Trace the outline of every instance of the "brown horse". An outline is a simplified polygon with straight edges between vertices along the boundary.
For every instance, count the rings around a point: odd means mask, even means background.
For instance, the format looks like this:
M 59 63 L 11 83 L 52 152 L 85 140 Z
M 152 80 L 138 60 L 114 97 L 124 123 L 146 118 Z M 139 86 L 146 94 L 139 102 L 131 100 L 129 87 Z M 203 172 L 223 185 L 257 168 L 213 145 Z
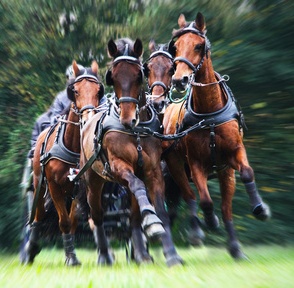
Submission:
M 170 103 L 169 96 L 174 68 L 173 58 L 168 49 L 168 44 L 157 44 L 153 39 L 149 43 L 149 47 L 150 55 L 144 64 L 144 73 L 147 79 L 148 90 L 147 97 L 147 103 L 154 106 L 154 108 L 157 112 L 160 122 L 162 123 L 164 113 L 167 107 Z M 165 190 L 166 202 L 170 219 L 172 224 L 174 219 L 177 217 L 177 210 L 180 200 L 180 189 L 174 181 L 170 174 L 166 162 L 162 160 L 161 164 L 165 182 Z
M 25 248 L 26 256 L 25 263 L 33 263 L 35 256 L 41 251 L 38 242 L 40 234 L 42 230 L 42 221 L 45 215 L 44 196 L 48 188 L 59 218 L 59 227 L 62 234 L 66 260 L 65 264 L 69 266 L 81 265 L 76 255 L 74 245 L 74 235 L 77 225 L 77 200 L 73 198 L 76 196 L 77 191 L 74 183 L 70 181 L 68 177 L 70 168 L 77 168 L 79 164 L 80 148 L 80 133 L 81 125 L 86 122 L 91 112 L 96 110 L 99 104 L 100 99 L 103 95 L 104 88 L 102 83 L 98 79 L 98 64 L 94 60 L 90 68 L 79 70 L 77 63 L 73 60 L 73 68 L 76 77 L 74 82 L 68 86 L 68 96 L 72 102 L 68 115 L 59 119 L 57 123 L 43 131 L 38 138 L 34 154 L 33 165 L 33 178 L 35 190 L 34 201 L 36 205 L 36 210 L 32 209 L 30 236 Z M 73 199 L 69 214 L 66 204 L 68 197 Z
M 191 177 L 199 193 L 200 199 L 200 206 L 203 211 L 205 223 L 209 228 L 217 228 L 219 224 L 218 219 L 214 213 L 213 203 L 207 187 L 207 180 L 211 172 L 216 172 L 219 181 L 222 199 L 221 209 L 223 221 L 229 237 L 229 250 L 233 258 L 246 258 L 241 249 L 233 226 L 232 209 L 232 199 L 235 192 L 235 170 L 237 170 L 249 196 L 254 215 L 257 219 L 264 220 L 270 216 L 270 209 L 262 200 L 257 190 L 254 178 L 254 171 L 249 165 L 242 139 L 243 135 L 242 130 L 243 116 L 230 90 L 221 76 L 214 71 L 210 54 L 210 43 L 206 36 L 206 24 L 202 14 L 198 13 L 195 21 L 188 24 L 183 14 L 178 18 L 179 29 L 173 32 L 173 38 L 170 44 L 169 51 L 174 57 L 176 68 L 172 81 L 173 86 L 186 98 L 185 102 L 177 104 L 170 104 L 165 113 L 163 123 L 165 134 L 173 134 L 192 126 L 196 123 L 201 123 L 201 129 L 196 129 L 180 140 L 173 143 L 167 141 L 163 142 L 163 149 L 168 150 L 164 156 L 173 177 L 181 189 L 183 197 L 189 205 L 193 217 L 197 220 L 193 221 L 194 229 L 198 225 L 196 205 L 196 197 L 190 186 L 185 168 L 185 164 L 189 167 Z M 200 236 L 197 231 L 192 237 Z
M 148 262 L 153 260 L 146 250 L 141 231 L 141 224 L 147 238 L 161 237 L 164 252 L 168 266 L 182 263 L 181 259 L 176 252 L 170 232 L 168 216 L 164 208 L 164 183 L 160 166 L 161 148 L 161 141 L 142 132 L 146 127 L 153 131 L 158 130 L 160 124 L 153 109 L 146 107 L 146 101 L 145 94 L 142 88 L 144 75 L 140 58 L 143 52 L 143 46 L 140 39 L 133 41 L 127 38 L 123 38 L 116 41 L 110 40 L 108 44 L 108 53 L 112 60 L 111 66 L 106 75 L 106 84 L 114 87 L 114 97 L 111 101 L 109 111 L 95 115 L 85 126 L 82 131 L 81 167 L 90 167 L 85 173 L 85 177 L 91 216 L 97 228 L 98 248 L 98 264 L 105 265 L 112 265 L 114 260 L 109 248 L 103 225 L 103 212 L 101 200 L 101 192 L 105 181 L 116 182 L 127 188 L 131 196 L 131 216 L 132 238 L 134 257 L 137 263 Z M 150 204 L 149 199 L 155 208 Z
M 144 73 L 147 78 L 148 92 L 147 101 L 153 105 L 158 114 L 160 121 L 162 122 L 163 115 L 167 105 L 168 105 L 168 94 L 170 91 L 171 82 L 174 71 L 173 57 L 171 55 L 168 51 L 168 44 L 160 44 L 156 45 L 155 41 L 151 40 L 149 43 L 149 49 L 151 53 L 149 57 L 144 64 Z

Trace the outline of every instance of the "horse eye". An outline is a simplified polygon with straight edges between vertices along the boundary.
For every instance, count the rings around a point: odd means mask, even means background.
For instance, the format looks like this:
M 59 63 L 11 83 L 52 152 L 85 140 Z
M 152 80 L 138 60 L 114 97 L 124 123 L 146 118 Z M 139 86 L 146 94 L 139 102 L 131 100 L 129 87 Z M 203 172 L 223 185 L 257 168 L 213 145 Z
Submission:
M 200 51 L 202 48 L 202 44 L 197 44 L 194 49 L 196 51 Z

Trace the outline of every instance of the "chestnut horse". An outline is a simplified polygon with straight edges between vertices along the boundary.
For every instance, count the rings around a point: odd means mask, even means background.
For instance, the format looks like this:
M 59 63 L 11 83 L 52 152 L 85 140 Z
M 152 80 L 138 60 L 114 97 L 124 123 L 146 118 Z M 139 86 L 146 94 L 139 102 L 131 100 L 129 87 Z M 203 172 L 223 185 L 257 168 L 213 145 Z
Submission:
M 98 248 L 98 265 L 112 265 L 114 260 L 107 241 L 103 225 L 103 210 L 101 200 L 101 193 L 105 181 L 115 182 L 127 188 L 131 197 L 131 215 L 132 239 L 134 258 L 137 263 L 147 263 L 153 260 L 148 253 L 142 236 L 141 223 L 147 238 L 160 237 L 163 244 L 163 249 L 168 267 L 182 263 L 182 259 L 178 256 L 172 240 L 167 212 L 164 207 L 164 183 L 160 164 L 161 152 L 161 141 L 142 132 L 146 127 L 153 131 L 158 130 L 160 125 L 154 109 L 146 105 L 145 93 L 142 88 L 144 75 L 140 58 L 143 52 L 143 46 L 140 39 L 133 41 L 127 38 L 123 38 L 116 41 L 110 40 L 108 44 L 108 53 L 112 60 L 111 67 L 106 74 L 106 84 L 114 87 L 114 97 L 110 102 L 109 111 L 95 115 L 83 128 L 82 135 L 81 167 L 86 167 L 84 176 L 87 188 L 87 195 L 91 216 L 97 228 Z
M 104 86 L 98 79 L 98 64 L 94 60 L 91 67 L 79 70 L 77 63 L 73 60 L 73 68 L 76 77 L 74 82 L 68 86 L 68 98 L 73 101 L 66 117 L 61 117 L 57 123 L 43 131 L 38 138 L 33 160 L 33 178 L 35 190 L 34 199 L 35 209 L 32 209 L 31 219 L 30 236 L 25 248 L 26 256 L 23 263 L 33 263 L 35 256 L 40 252 L 39 241 L 40 232 L 42 231 L 42 221 L 45 215 L 44 200 L 44 196 L 48 188 L 59 218 L 59 227 L 62 234 L 66 260 L 65 264 L 69 266 L 81 265 L 74 250 L 74 234 L 78 223 L 77 212 L 78 204 L 76 199 L 74 199 L 77 193 L 75 184 L 68 179 L 70 168 L 78 168 L 80 152 L 80 132 L 81 126 L 88 118 L 90 114 L 97 109 L 100 100 L 104 93 Z M 67 198 L 73 198 L 69 214 L 67 208 Z
M 231 256 L 237 259 L 246 257 L 241 250 L 233 224 L 232 209 L 232 199 L 235 192 L 235 170 L 237 170 L 248 194 L 253 213 L 257 219 L 264 220 L 270 217 L 269 207 L 263 202 L 257 190 L 254 178 L 254 172 L 248 162 L 245 148 L 242 139 L 243 116 L 230 90 L 221 76 L 214 71 L 210 54 L 210 43 L 206 36 L 206 24 L 202 14 L 198 13 L 194 22 L 187 23 L 183 14 L 178 18 L 179 29 L 173 32 L 173 38 L 169 46 L 169 52 L 175 57 L 174 62 L 176 66 L 172 81 L 173 87 L 183 94 L 185 102 L 171 105 L 166 109 L 163 120 L 164 134 L 173 134 L 192 126 L 196 123 L 201 123 L 201 128 L 190 132 L 187 136 L 173 143 L 167 141 L 163 142 L 163 149 L 168 150 L 165 155 L 166 162 L 173 177 L 178 185 L 182 190 L 182 195 L 189 205 L 193 221 L 194 228 L 198 226 L 196 203 L 196 197 L 190 186 L 184 165 L 188 165 L 192 179 L 199 193 L 200 199 L 200 206 L 203 211 L 205 223 L 208 228 L 217 228 L 219 224 L 218 219 L 214 213 L 213 202 L 209 193 L 207 185 L 208 176 L 213 172 L 217 173 L 220 187 L 222 201 L 221 208 L 224 225 L 228 233 L 228 246 Z M 202 237 L 198 230 L 192 237 Z

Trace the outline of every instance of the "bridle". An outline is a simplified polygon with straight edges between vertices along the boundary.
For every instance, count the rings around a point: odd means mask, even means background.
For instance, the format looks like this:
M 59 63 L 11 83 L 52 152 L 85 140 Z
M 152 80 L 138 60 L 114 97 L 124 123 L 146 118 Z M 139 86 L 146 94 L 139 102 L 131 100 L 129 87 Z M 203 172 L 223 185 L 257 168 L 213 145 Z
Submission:
M 169 98 L 171 102 L 178 103 L 184 101 L 189 95 L 191 91 L 191 86 L 203 86 L 210 85 L 218 83 L 216 82 L 205 84 L 195 82 L 196 74 L 201 68 L 203 64 L 205 57 L 208 58 L 208 53 L 211 48 L 210 40 L 206 37 L 205 32 L 200 31 L 194 27 L 194 22 L 192 22 L 186 27 L 179 31 L 172 39 L 169 44 L 169 51 L 174 51 L 174 45 L 177 39 L 181 36 L 187 33 L 191 33 L 201 37 L 205 40 L 200 61 L 196 66 L 190 61 L 186 58 L 181 56 L 174 58 L 173 62 L 176 67 L 176 62 L 182 62 L 186 64 L 192 71 L 192 72 L 189 76 L 187 88 L 183 91 L 179 92 L 172 84 L 171 90 L 169 94 Z M 172 95 L 176 93 L 181 95 L 181 98 L 176 98 Z
M 146 61 L 144 65 L 145 70 L 146 68 L 146 67 L 150 61 L 154 58 L 158 56 L 163 56 L 171 60 L 172 64 L 173 63 L 173 59 L 172 55 L 168 52 L 163 50 L 163 47 L 160 47 L 160 49 L 152 53 L 148 59 Z M 162 87 L 164 91 L 161 95 L 160 95 L 156 97 L 166 96 L 170 89 L 170 85 L 168 86 L 167 86 L 161 81 L 154 81 L 151 85 L 147 84 L 148 86 L 148 93 L 150 96 L 151 97 L 153 89 L 156 86 L 160 86 Z
M 184 57 L 179 56 L 174 58 L 174 63 L 176 66 L 176 62 L 184 62 L 193 72 L 196 76 L 197 70 L 198 72 L 201 68 L 203 64 L 205 56 L 208 58 L 208 53 L 211 49 L 211 45 L 209 40 L 204 33 L 200 31 L 194 27 L 194 22 L 191 22 L 189 26 L 183 29 L 176 34 L 172 39 L 169 45 L 169 49 L 173 49 L 170 47 L 175 43 L 175 39 L 187 33 L 191 33 L 201 37 L 205 40 L 204 48 L 202 51 L 202 57 L 200 61 L 197 65 L 195 65 L 190 61 Z
M 124 62 L 128 62 L 126 63 L 132 64 L 137 66 L 141 72 L 141 80 L 142 82 L 144 77 L 143 70 L 144 68 L 140 60 L 132 56 L 124 55 L 127 54 L 128 45 L 126 45 L 125 52 L 123 56 L 119 56 L 113 60 L 112 67 L 107 71 L 106 76 L 106 78 L 109 79 L 105 81 L 110 81 L 111 76 L 113 68 L 119 63 Z M 137 99 L 130 96 L 124 96 L 118 99 L 117 95 L 115 95 L 116 103 L 117 101 L 118 105 L 121 103 L 134 103 L 137 105 L 139 104 L 140 96 L 139 94 Z
M 95 76 L 88 73 L 87 72 L 85 68 L 85 72 L 81 75 L 76 78 L 73 83 L 70 84 L 67 89 L 68 96 L 71 101 L 72 99 L 73 105 L 74 107 L 70 109 L 79 117 L 79 122 L 75 123 L 69 121 L 67 122 L 73 124 L 82 126 L 80 127 L 82 128 L 85 123 L 82 119 L 85 112 L 89 114 L 93 113 L 94 114 L 99 110 L 102 108 L 98 106 L 96 107 L 92 105 L 86 105 L 79 109 L 76 106 L 75 100 L 75 96 L 73 95 L 79 95 L 78 91 L 76 90 L 75 89 L 74 85 L 84 80 L 94 83 L 100 86 L 99 91 L 97 96 L 98 96 L 100 100 L 103 96 L 104 94 L 104 86 L 102 82 Z

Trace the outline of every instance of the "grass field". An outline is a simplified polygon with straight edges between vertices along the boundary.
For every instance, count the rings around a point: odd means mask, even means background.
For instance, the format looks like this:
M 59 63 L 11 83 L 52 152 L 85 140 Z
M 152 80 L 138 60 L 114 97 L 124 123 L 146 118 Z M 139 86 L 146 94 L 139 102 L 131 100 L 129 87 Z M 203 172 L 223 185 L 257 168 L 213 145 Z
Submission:
M 29 266 L 24 266 L 19 263 L 19 258 L 17 254 L 9 255 L 5 253 L 0 253 L 0 288 L 28 287 L 33 288 L 61 287 L 65 288 L 116 287 L 124 287 L 128 288 L 135 287 L 158 287 L 170 288 L 177 287 L 181 288 L 192 287 L 222 287 L 231 288 L 256 287 L 261 288 L 266 287 L 273 288 L 294 287 L 294 247 L 268 246 L 258 246 L 254 247 L 243 247 L 244 252 L 251 260 L 243 262 L 234 262 L 224 248 L 205 247 L 197 248 L 178 248 L 178 252 L 185 261 L 185 266 L 166 267 L 164 257 L 160 248 L 151 248 L 150 252 L 154 259 L 154 264 L 139 266 L 133 263 L 127 263 L 124 248 L 115 249 L 116 263 L 111 267 L 100 267 L 96 265 L 97 255 L 96 250 L 76 249 L 77 255 L 82 263 L 81 267 L 65 267 L 63 250 L 53 248 L 44 250 L 37 256 L 33 265 Z

